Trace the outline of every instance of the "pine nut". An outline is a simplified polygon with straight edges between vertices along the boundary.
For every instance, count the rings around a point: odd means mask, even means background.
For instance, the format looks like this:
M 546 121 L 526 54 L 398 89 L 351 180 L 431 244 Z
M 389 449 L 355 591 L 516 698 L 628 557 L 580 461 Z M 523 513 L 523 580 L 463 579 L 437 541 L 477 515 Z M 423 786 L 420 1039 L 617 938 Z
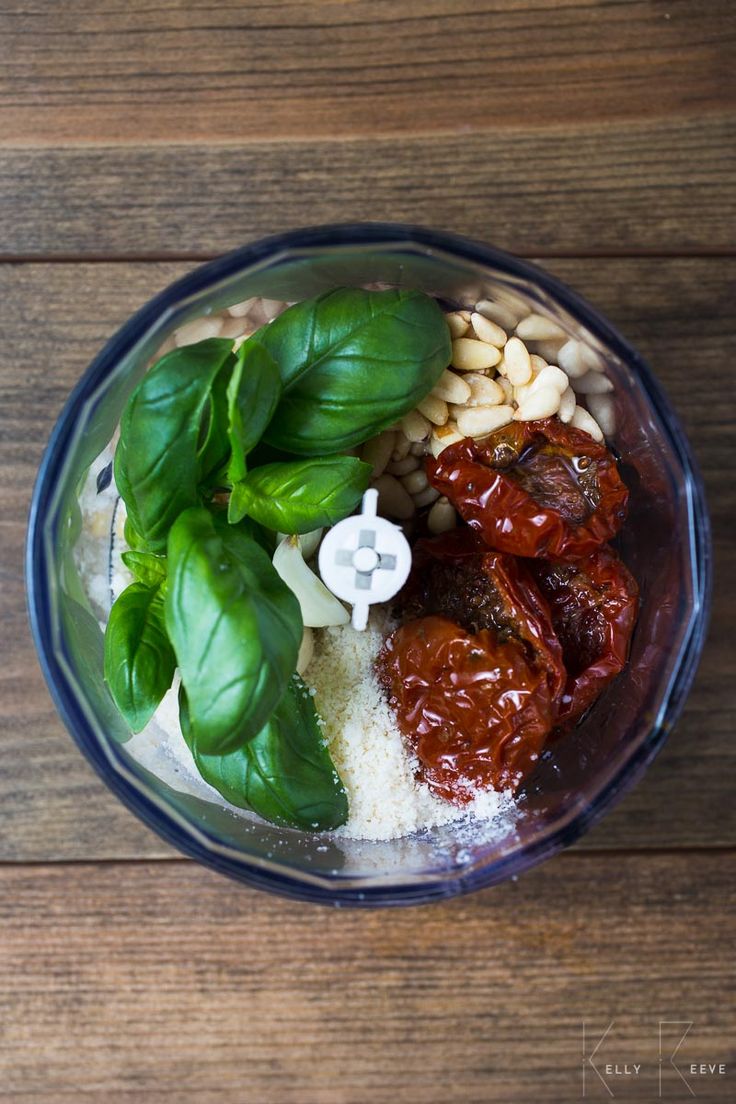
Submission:
M 391 457 L 391 461 L 398 461 L 403 459 L 408 455 L 412 448 L 412 444 L 400 428 L 393 431 L 396 433 L 394 447 Z
M 434 502 L 439 498 L 440 494 L 434 487 L 428 485 L 424 490 L 412 496 L 416 507 L 422 508 L 432 504 Z
M 382 474 L 390 460 L 394 446 L 395 436 L 394 431 L 385 431 L 363 444 L 361 460 L 372 465 L 372 477 L 376 478 Z
M 570 424 L 574 427 L 588 433 L 595 441 L 603 441 L 604 437 L 602 430 L 591 414 L 581 406 L 576 405 Z
M 410 452 L 413 456 L 417 457 L 421 457 L 426 455 L 426 446 L 424 442 L 418 442 L 410 445 Z
M 452 366 L 461 371 L 481 371 L 495 366 L 501 359 L 501 353 L 496 347 L 475 339 L 461 338 L 452 342 Z
M 586 400 L 590 412 L 595 419 L 605 436 L 610 437 L 615 433 L 616 421 L 613 398 L 607 394 L 589 394 Z
M 605 363 L 600 353 L 585 343 L 581 341 L 581 358 L 584 364 L 592 371 L 603 372 L 605 369 Z
M 559 390 L 552 386 L 543 387 L 526 397 L 523 403 L 514 414 L 514 419 L 518 421 L 530 421 L 550 417 L 558 411 L 560 405 L 561 397 Z
M 477 338 L 482 341 L 500 348 L 504 346 L 508 338 L 506 331 L 494 322 L 478 312 L 474 312 L 471 316 L 471 324 Z
M 542 357 L 536 354 L 531 354 L 530 359 L 532 367 L 532 371 L 535 373 L 539 373 L 543 368 L 547 367 L 547 361 Z
M 428 479 L 424 468 L 420 467 L 406 475 L 403 476 L 400 481 L 403 487 L 408 491 L 410 495 L 415 495 L 426 489 L 428 485 Z
M 565 332 L 556 322 L 540 314 L 532 313 L 518 323 L 516 330 L 516 335 L 526 341 L 540 341 L 552 339 L 558 339 L 565 340 L 567 336 Z
M 177 346 L 182 347 L 190 345 L 209 338 L 218 336 L 223 326 L 223 319 L 217 316 L 212 317 L 198 318 L 184 325 L 175 331 L 174 338 Z
M 471 388 L 465 379 L 446 369 L 431 392 L 433 396 L 451 403 L 464 403 L 470 398 Z
M 172 332 L 165 340 L 158 349 L 150 362 L 151 365 L 166 354 L 176 348 L 176 343 L 174 334 Z
M 482 437 L 511 422 L 514 416 L 513 407 L 505 405 L 490 406 L 467 408 L 459 413 L 457 420 L 458 430 L 463 437 Z
M 427 526 L 430 532 L 436 535 L 450 530 L 454 528 L 456 524 L 456 516 L 454 508 L 446 497 L 442 496 L 435 502 L 430 511 L 427 518 Z
M 245 319 L 226 316 L 218 335 L 223 338 L 231 338 L 233 339 L 245 336 L 248 325 Z
M 235 304 L 230 305 L 227 309 L 227 311 L 231 316 L 240 318 L 248 314 L 251 309 L 257 301 L 255 297 L 252 297 Z
M 575 393 L 569 384 L 567 388 L 562 394 L 558 412 L 558 416 L 563 423 L 569 423 L 574 413 L 576 405 L 576 400 Z
M 447 447 L 452 444 L 463 439 L 463 435 L 458 430 L 457 425 L 453 422 L 449 421 L 444 427 L 433 427 L 432 434 L 430 440 L 430 451 L 435 458 Z
M 537 354 L 543 358 L 550 364 L 558 365 L 558 353 L 562 343 L 560 340 L 549 340 L 535 343 L 535 349 Z
M 388 473 L 397 477 L 402 477 L 416 470 L 420 465 L 420 459 L 410 453 L 399 461 L 392 461 L 387 465 L 386 470 Z
M 402 417 L 401 422 L 401 427 L 404 434 L 410 442 L 416 442 L 425 440 L 429 436 L 431 424 L 423 415 L 416 410 L 412 410 Z
M 481 373 L 471 373 L 465 374 L 464 379 L 469 385 L 469 396 L 464 403 L 458 404 L 470 407 L 482 405 L 492 405 L 503 403 L 505 398 L 504 392 L 498 382 Z
M 582 347 L 580 342 L 574 339 L 570 339 L 561 346 L 557 355 L 557 363 L 563 369 L 570 379 L 582 377 L 586 372 L 587 368 L 582 358 Z
M 513 399 L 513 386 L 509 380 L 503 376 L 499 376 L 495 381 L 502 391 L 504 396 L 504 402 L 510 404 Z
M 417 404 L 417 410 L 430 422 L 435 425 L 443 425 L 447 422 L 449 415 L 447 404 L 444 400 L 433 395 L 429 394 Z
M 507 307 L 499 303 L 484 299 L 475 304 L 475 311 L 507 331 L 512 331 L 516 325 L 519 317 Z
M 525 384 L 531 380 L 532 372 L 530 355 L 524 343 L 517 337 L 511 337 L 504 348 L 502 366 L 499 370 L 516 386 Z
M 469 328 L 469 323 L 459 311 L 446 314 L 446 320 L 450 329 L 452 339 L 456 339 L 465 335 Z
M 286 305 L 283 301 L 271 299 L 263 298 L 260 301 L 260 306 L 264 316 L 267 321 L 271 321 L 281 313 L 282 313 Z
M 378 492 L 378 510 L 381 515 L 386 515 L 401 520 L 406 520 L 412 516 L 415 509 L 414 504 L 409 494 L 395 477 L 389 474 L 383 474 L 371 484 Z
M 580 394 L 591 395 L 599 395 L 604 394 L 613 390 L 613 385 L 609 379 L 600 372 L 594 371 L 588 371 L 585 375 L 574 380 L 572 384 L 575 391 Z
M 569 385 L 569 381 L 567 375 L 558 367 L 551 365 L 546 365 L 537 375 L 529 387 L 529 394 L 534 393 L 543 387 L 553 387 L 561 395 L 565 392 Z

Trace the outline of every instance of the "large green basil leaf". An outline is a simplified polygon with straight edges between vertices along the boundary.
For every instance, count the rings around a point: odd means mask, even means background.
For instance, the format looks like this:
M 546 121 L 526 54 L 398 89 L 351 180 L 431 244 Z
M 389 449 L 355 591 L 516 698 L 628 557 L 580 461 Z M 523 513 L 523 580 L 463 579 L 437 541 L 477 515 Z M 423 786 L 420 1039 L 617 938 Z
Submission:
M 104 674 L 113 700 L 133 732 L 139 732 L 148 723 L 164 695 L 171 685 L 176 665 L 175 656 L 167 635 L 164 620 L 164 599 L 162 586 L 149 587 L 141 583 L 134 583 L 123 591 L 113 605 L 105 633 Z
M 127 404 L 121 420 L 121 435 L 115 456 L 115 479 L 135 531 L 155 550 L 164 548 L 169 528 L 182 511 L 198 503 L 198 485 L 201 479 L 200 430 L 214 380 L 232 354 L 232 341 L 213 338 L 172 351 L 160 359 L 143 378 Z
M 294 670 L 302 635 L 302 621 L 298 601 L 276 572 L 266 552 L 251 537 L 200 507 L 183 511 L 170 530 L 168 545 L 169 578 L 165 606 L 166 624 L 187 693 L 197 745 L 203 753 L 223 754 L 256 735 L 279 701 Z
M 233 805 L 251 810 L 269 822 L 309 831 L 335 829 L 346 822 L 348 814 L 348 801 L 319 726 L 312 696 L 298 675 L 293 675 L 283 697 L 265 725 L 254 738 L 224 756 L 203 754 L 193 736 L 185 692 L 180 692 L 180 716 L 184 737 L 190 748 L 201 776 Z
M 285 391 L 265 435 L 266 442 L 299 455 L 322 455 L 343 451 L 378 433 L 415 406 L 431 390 L 451 360 L 450 333 L 442 311 L 432 298 L 415 290 L 367 291 L 356 289 L 338 289 L 292 306 L 249 340 L 262 344 L 278 363 Z
M 122 552 L 121 557 L 125 565 L 137 581 L 149 587 L 157 586 L 167 578 L 167 565 L 166 558 L 149 552 L 134 550 Z
M 227 391 L 228 433 L 231 455 L 228 467 L 228 481 L 233 484 L 243 479 L 246 473 L 246 457 L 258 442 L 271 419 L 278 403 L 282 389 L 279 369 L 269 352 L 261 344 L 245 342 L 236 353 L 236 362 Z
M 358 504 L 371 479 L 372 467 L 354 457 L 334 456 L 267 465 L 249 472 L 243 481 L 233 487 L 229 507 L 229 521 L 234 522 L 247 515 L 269 529 L 292 534 L 305 533 L 324 526 L 333 525 L 348 515 Z

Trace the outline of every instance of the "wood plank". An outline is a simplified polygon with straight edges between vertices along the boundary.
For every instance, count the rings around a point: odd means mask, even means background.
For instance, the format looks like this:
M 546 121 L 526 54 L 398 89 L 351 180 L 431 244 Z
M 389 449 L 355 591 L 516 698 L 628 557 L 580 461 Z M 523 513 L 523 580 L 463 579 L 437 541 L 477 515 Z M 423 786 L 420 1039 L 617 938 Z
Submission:
M 139 0 L 120 5 L 110 0 L 75 0 L 37 10 L 16 2 L 3 6 L 0 35 L 5 47 L 0 88 L 0 133 L 5 143 L 36 144 L 248 141 L 254 138 L 289 138 L 466 131 L 498 123 L 577 124 L 580 118 L 613 120 L 698 115 L 729 110 L 736 96 L 731 64 L 736 17 L 729 0 L 694 5 L 687 0 L 670 0 L 665 9 L 646 0 L 571 0 L 508 0 L 492 4 L 413 0 L 398 6 L 390 0 L 365 0 L 275 4 L 181 0 L 153 6 Z
M 241 146 L 191 146 L 88 149 L 0 150 L 0 249 L 4 256 L 209 256 L 266 235 L 298 226 L 350 221 L 403 221 L 441 227 L 486 240 L 521 254 L 733 251 L 732 227 L 736 217 L 736 118 L 594 123 L 584 116 L 579 124 L 564 128 L 495 128 L 480 134 L 457 128 L 447 134 L 346 141 L 254 141 Z
M 14 861 L 68 858 L 160 856 L 171 853 L 119 805 L 92 775 L 57 720 L 38 671 L 26 623 L 23 594 L 22 549 L 30 488 L 46 437 L 70 387 L 107 336 L 143 300 L 185 270 L 184 264 L 0 265 L 0 294 L 5 306 L 6 330 L 0 381 L 3 427 L 0 437 L 2 576 L 0 607 L 7 642 L 0 680 L 0 807 L 0 857 Z M 714 525 L 719 588 L 706 655 L 683 717 L 661 757 L 638 788 L 583 843 L 588 847 L 715 846 L 736 843 L 736 820 L 731 783 L 736 767 L 733 733 L 736 702 L 734 695 L 733 581 L 736 576 L 733 535 L 732 437 L 735 414 L 733 392 L 720 384 L 733 345 L 736 260 L 557 260 L 544 263 L 595 301 L 650 358 L 686 423 L 706 477 Z
M 736 903 L 734 854 L 701 856 L 562 856 L 511 884 L 420 911 L 338 912 L 288 902 L 242 888 L 190 864 L 83 865 L 0 869 L 0 1015 L 4 1028 L 0 1049 L 0 1100 L 28 1104 L 94 1100 L 112 1104 L 167 1104 L 172 1100 L 203 1104 L 335 1104 L 369 1100 L 376 1104 L 567 1104 L 582 1096 L 581 1063 L 582 1021 L 586 1021 L 588 1054 L 612 1020 L 613 1026 L 597 1057 L 599 1061 L 641 1064 L 635 1086 L 609 1076 L 615 1095 L 640 1102 L 657 1100 L 658 1020 L 690 1020 L 693 1026 L 678 1055 L 682 1070 L 698 1061 L 727 1062 L 727 1077 L 692 1079 L 699 1098 L 715 1103 L 732 1099 L 735 995 L 722 969 L 722 949 L 732 933 Z M 663 1099 L 690 1099 L 667 1060 L 685 1028 L 664 1030 Z M 608 1098 L 589 1067 L 586 1094 L 595 1100 Z

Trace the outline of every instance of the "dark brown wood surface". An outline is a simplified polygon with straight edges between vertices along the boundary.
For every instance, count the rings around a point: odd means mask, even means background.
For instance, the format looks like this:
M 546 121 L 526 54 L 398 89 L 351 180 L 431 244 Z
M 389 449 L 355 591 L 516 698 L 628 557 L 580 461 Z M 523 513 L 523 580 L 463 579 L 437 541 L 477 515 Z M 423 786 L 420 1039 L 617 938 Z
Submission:
M 736 216 L 736 10 L 730 0 L 546 0 L 271 3 L 267 0 L 74 1 L 36 5 L 16 1 L 0 7 L 0 611 L 3 635 L 0 681 L 0 1102 L 201 1102 L 205 1104 L 363 1104 L 368 1101 L 565 1104 L 582 1097 L 582 1020 L 594 1038 L 616 1021 L 599 1054 L 612 1064 L 641 1063 L 640 1075 L 612 1074 L 611 1088 L 623 1100 L 693 1099 L 668 1062 L 658 1097 L 659 1020 L 694 1022 L 680 1053 L 686 1062 L 726 1063 L 726 1074 L 702 1075 L 692 1087 L 702 1101 L 725 1102 L 736 1097 L 733 953 L 736 750 L 734 491 Z M 24 608 L 22 557 L 29 494 L 45 441 L 70 389 L 101 344 L 135 307 L 197 261 L 256 237 L 298 225 L 363 219 L 409 220 L 464 232 L 535 258 L 590 298 L 649 358 L 689 432 L 706 481 L 714 529 L 716 588 L 711 632 L 693 692 L 665 749 L 639 786 L 573 850 L 508 885 L 441 906 L 390 913 L 332 913 L 241 889 L 179 858 L 117 803 L 82 760 L 56 716 L 35 660 Z M 586 1098 L 611 1099 L 589 1065 Z
M 345 912 L 305 907 L 237 886 L 189 863 L 62 864 L 0 869 L 1 961 L 9 983 L 0 996 L 3 1021 L 4 1098 L 26 1104 L 103 1101 L 107 1104 L 220 1104 L 221 1100 L 259 1104 L 361 1104 L 542 1101 L 546 1104 L 569 1104 L 582 1097 L 582 1025 L 585 1020 L 588 1052 L 614 1020 L 598 1062 L 641 1065 L 634 1092 L 618 1091 L 621 1078 L 607 1078 L 623 1100 L 657 1101 L 659 1020 L 688 1020 L 694 1025 L 678 1056 L 681 1063 L 736 1061 L 733 1032 L 734 994 L 716 960 L 732 934 L 736 868 L 733 853 L 620 855 L 607 863 L 598 855 L 571 853 L 497 890 L 420 910 Z M 673 1069 L 666 1065 L 662 1100 L 689 1100 Z M 727 1076 L 712 1096 L 707 1078 L 693 1079 L 700 1099 L 729 1101 Z M 586 1074 L 588 1099 L 608 1098 L 590 1067 Z M 675 1047 L 685 1027 L 670 1027 L 663 1038 L 665 1058 Z

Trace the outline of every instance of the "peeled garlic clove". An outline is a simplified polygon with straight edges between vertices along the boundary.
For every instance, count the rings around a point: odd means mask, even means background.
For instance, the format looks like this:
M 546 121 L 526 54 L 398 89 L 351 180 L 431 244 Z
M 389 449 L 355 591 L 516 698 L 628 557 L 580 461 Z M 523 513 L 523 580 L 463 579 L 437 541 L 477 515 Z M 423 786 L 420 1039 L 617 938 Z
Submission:
M 314 635 L 312 629 L 304 626 L 302 639 L 296 663 L 296 670 L 299 675 L 303 676 L 307 669 L 313 657 L 314 651 Z
M 324 531 L 323 527 L 303 534 L 298 535 L 299 546 L 304 560 L 309 560 L 316 553 Z M 277 540 L 280 542 L 291 535 L 280 531 L 277 535 Z
M 350 622 L 350 616 L 345 608 L 306 564 L 301 550 L 299 536 L 288 536 L 280 542 L 273 556 L 273 565 L 278 574 L 298 599 L 304 625 L 308 627 L 323 627 L 344 624 Z

